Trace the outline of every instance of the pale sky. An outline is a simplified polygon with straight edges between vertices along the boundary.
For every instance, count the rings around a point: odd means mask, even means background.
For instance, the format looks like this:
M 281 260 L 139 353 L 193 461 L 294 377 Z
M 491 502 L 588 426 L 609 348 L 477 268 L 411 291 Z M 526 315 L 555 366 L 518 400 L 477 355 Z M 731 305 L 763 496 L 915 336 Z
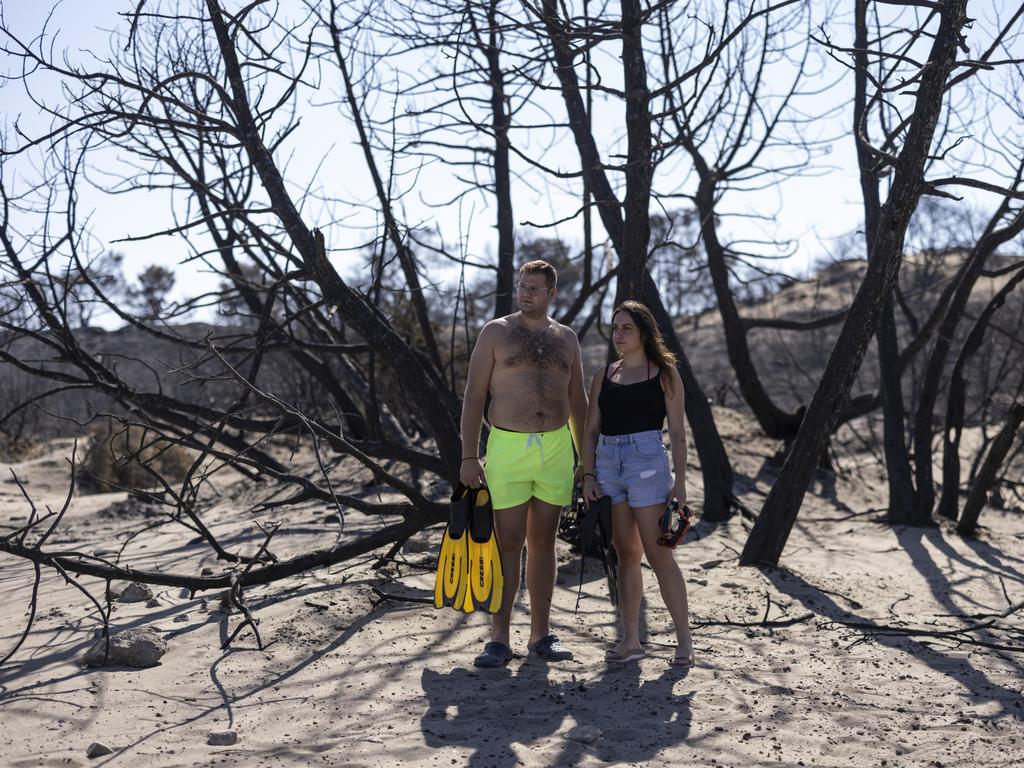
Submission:
M 760 191 L 729 194 L 722 203 L 722 210 L 756 218 L 729 218 L 723 229 L 732 240 L 795 240 L 794 255 L 772 265 L 801 276 L 828 253 L 835 238 L 859 226 L 862 213 L 853 142 L 849 135 L 852 81 L 849 77 L 835 89 L 820 96 L 817 109 L 840 104 L 838 115 L 808 126 L 813 138 L 836 137 L 814 161 L 815 169 L 806 176 L 787 179 Z M 343 277 L 353 274 L 354 257 L 343 250 L 364 241 L 376 221 L 376 202 L 351 123 L 329 106 L 303 109 L 303 124 L 278 157 L 288 168 L 286 178 L 297 190 L 311 183 L 326 196 L 366 205 L 345 205 L 334 209 L 341 222 L 327 228 L 328 241 Z M 165 237 L 143 243 L 113 243 L 119 238 L 147 233 L 171 226 L 170 197 L 166 192 L 113 196 L 82 190 L 81 208 L 91 212 L 91 228 L 97 250 L 116 249 L 126 253 L 126 273 L 131 277 L 152 262 L 175 267 L 188 253 L 179 237 Z M 437 210 L 425 203 L 449 197 L 452 169 L 436 163 L 419 171 L 414 188 L 403 198 L 402 213 L 406 224 L 438 225 L 452 249 L 462 237 L 471 256 L 483 257 L 496 251 L 495 211 L 487 198 L 475 193 L 460 204 Z M 137 3 L 66 0 L 55 9 L 50 31 L 58 30 L 56 50 L 66 50 L 70 59 L 86 62 L 88 52 L 107 52 L 111 28 L 127 29 L 127 22 L 116 14 L 132 10 Z M 567 215 L 578 207 L 578 200 L 561 192 L 557 183 L 544 183 L 538 191 L 521 182 L 512 188 L 516 223 L 553 221 Z M 24 39 L 37 35 L 45 18 L 47 2 L 0 1 L 6 23 Z M 34 107 L 28 103 L 18 81 L 0 86 L 6 135 L 17 118 L 25 129 L 41 127 Z M 178 296 L 210 289 L 217 281 L 201 273 L 194 264 L 178 268 Z M 565 139 L 546 153 L 545 160 L 573 172 L 580 166 L 575 149 Z M 597 106 L 595 124 L 605 117 L 617 135 L 622 131 L 621 105 Z M 330 72 L 315 99 L 321 105 L 339 93 L 337 72 Z M 582 240 L 580 223 L 573 221 L 554 230 L 576 246 Z M 663 167 L 655 185 L 660 190 L 673 183 L 671 173 L 686 174 L 685 165 Z M 972 16 L 1005 11 L 1003 2 L 972 3 Z M 807 87 L 823 84 L 843 74 L 833 61 Z M 94 160 L 93 177 L 117 170 L 115 157 Z M 542 105 L 564 120 L 564 108 L 556 97 L 548 95 Z M 309 208 L 304 212 L 310 224 L 323 223 L 326 212 Z M 828 17 L 830 4 L 814 2 L 811 11 Z M 519 225 L 516 234 L 521 238 L 539 234 L 532 227 Z M 62 97 L 55 87 L 52 92 L 40 91 L 54 104 Z M 26 180 L 32 174 L 26 159 L 17 165 Z M 602 240 L 605 232 L 596 222 L 594 240 Z M 2 72 L 11 72 L 11 59 L 2 62 Z M 391 104 L 376 102 L 378 109 L 391 110 Z M 992 196 L 979 198 L 990 206 Z M 377 157 L 385 170 L 387 158 Z

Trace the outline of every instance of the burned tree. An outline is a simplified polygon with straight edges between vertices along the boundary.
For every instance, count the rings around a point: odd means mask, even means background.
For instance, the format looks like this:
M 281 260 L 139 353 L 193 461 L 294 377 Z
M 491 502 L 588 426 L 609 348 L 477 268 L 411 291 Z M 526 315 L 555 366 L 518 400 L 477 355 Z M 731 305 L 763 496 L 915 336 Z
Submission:
M 777 563 L 817 462 L 839 414 L 844 411 L 853 382 L 900 270 L 905 230 L 921 196 L 951 183 L 949 179 L 928 180 L 925 175 L 931 158 L 944 150 L 932 144 L 951 89 L 983 65 L 972 62 L 957 62 L 958 51 L 968 52 L 963 31 L 969 22 L 964 1 L 930 4 L 919 24 L 895 37 L 881 34 L 870 55 L 892 60 L 891 70 L 903 73 L 890 89 L 895 92 L 914 86 L 902 118 L 880 146 L 869 145 L 875 174 L 893 172 L 887 200 L 881 207 L 866 272 L 790 454 L 764 506 L 740 557 L 743 564 Z M 911 54 L 916 42 L 925 54 L 920 62 Z M 886 40 L 897 49 L 884 48 Z M 842 49 L 849 56 L 857 49 Z M 966 69 L 955 75 L 958 65 Z
M 24 79 L 29 95 L 52 120 L 51 128 L 34 137 L 8 138 L 3 145 L 4 165 L 43 148 L 48 159 L 46 184 L 22 196 L 3 184 L 2 261 L 8 288 L 23 293 L 29 317 L 0 316 L 5 336 L 0 361 L 53 384 L 50 391 L 13 409 L 7 418 L 60 391 L 79 389 L 99 396 L 92 418 L 109 413 L 154 441 L 185 447 L 197 457 L 184 483 L 173 485 L 160 476 L 155 463 L 148 466 L 173 519 L 201 532 L 201 495 L 210 462 L 293 488 L 281 504 L 313 499 L 393 519 L 368 536 L 325 547 L 269 572 L 256 568 L 197 581 L 189 574 L 134 574 L 131 578 L 208 589 L 238 578 L 238 588 L 400 542 L 425 525 L 443 519 L 444 507 L 429 495 L 427 478 L 415 479 L 421 471 L 449 477 L 458 465 L 458 399 L 444 374 L 440 350 L 417 279 L 419 267 L 388 208 L 383 235 L 399 260 L 406 299 L 414 308 L 415 323 L 401 332 L 366 293 L 347 283 L 329 258 L 326 235 L 314 225 L 282 173 L 280 154 L 298 127 L 295 94 L 310 88 L 311 33 L 319 34 L 337 56 L 339 76 L 358 133 L 359 115 L 336 27 L 306 19 L 288 28 L 256 6 L 234 16 L 212 0 L 187 17 L 141 6 L 130 19 L 130 46 L 96 70 L 48 58 L 46 47 L 33 47 L 4 29 L 4 47 L 31 69 L 60 79 L 74 96 L 68 103 L 51 104 L 36 95 L 31 74 Z M 135 313 L 90 273 L 85 226 L 75 212 L 82 168 L 93 152 L 112 147 L 136 161 L 115 191 L 167 189 L 172 193 L 174 222 L 158 233 L 134 235 L 135 240 L 172 233 L 190 246 L 192 258 L 221 274 L 250 320 L 198 339 L 177 331 L 168 321 L 221 298 L 206 294 L 173 306 L 150 300 L 144 313 Z M 163 386 L 125 380 L 124 361 L 95 356 L 76 333 L 76 324 L 56 294 L 67 270 L 77 275 L 107 312 L 151 338 L 176 348 L 179 362 L 173 375 L 194 386 L 208 385 L 219 394 L 200 405 Z M 105 578 L 128 577 L 122 567 L 26 542 L 25 532 L 2 540 L 3 551 L 41 564 Z M 326 454 L 352 457 L 376 479 L 403 495 L 404 501 L 374 503 L 333 489 Z M 264 385 L 271 355 L 286 356 L 328 399 L 305 412 Z M 321 470 L 319 480 L 294 472 L 266 448 L 281 435 L 300 437 L 311 442 Z M 413 481 L 387 468 L 396 461 L 410 469 Z M 50 356 L 21 354 L 29 343 Z M 209 539 L 222 558 L 238 559 Z M 367 167 L 376 171 L 365 137 Z M 390 408 L 382 393 L 404 406 Z

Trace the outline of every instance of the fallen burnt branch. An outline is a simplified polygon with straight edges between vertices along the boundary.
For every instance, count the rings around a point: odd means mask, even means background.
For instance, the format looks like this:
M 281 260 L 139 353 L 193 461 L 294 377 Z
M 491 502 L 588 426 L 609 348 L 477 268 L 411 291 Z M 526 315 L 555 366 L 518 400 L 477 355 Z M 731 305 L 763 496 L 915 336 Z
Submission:
M 48 514 L 40 517 L 36 507 L 17 475 L 12 471 L 13 479 L 30 507 L 29 521 L 26 525 L 9 533 L 0 539 L 0 551 L 8 542 L 22 549 L 39 552 L 46 541 L 54 532 L 70 507 L 75 492 L 75 478 L 74 467 L 77 454 L 77 440 L 75 440 L 69 462 L 72 469 L 67 496 L 59 512 L 55 513 L 47 508 Z M 30 633 L 37 615 L 39 592 L 42 573 L 41 565 L 50 565 L 70 584 L 81 592 L 93 603 L 102 619 L 102 631 L 106 642 L 105 655 L 109 652 L 109 621 L 110 611 L 109 600 L 103 604 L 90 592 L 69 575 L 60 565 L 33 560 L 34 576 L 28 618 L 24 630 L 12 649 L 0 659 L 0 666 L 9 661 L 20 648 Z M 29 546 L 25 545 L 26 538 L 33 529 L 49 521 L 52 517 L 52 522 L 33 544 Z
M 372 551 L 392 543 L 402 536 L 407 536 L 433 522 L 443 522 L 440 518 L 436 520 L 424 519 L 409 519 L 387 526 L 357 540 L 322 549 L 239 574 L 234 571 L 227 571 L 219 575 L 209 577 L 117 566 L 98 556 L 76 551 L 46 551 L 18 543 L 11 535 L 0 539 L 0 551 L 44 566 L 57 567 L 76 576 L 90 576 L 110 580 L 125 580 L 156 585 L 188 589 L 192 593 L 232 587 L 232 578 L 236 577 L 242 587 L 266 584 L 293 576 L 314 568 L 330 566 Z
M 839 626 L 860 630 L 869 636 L 890 636 L 929 637 L 949 639 L 961 644 L 971 645 L 1009 652 L 1024 653 L 1024 646 L 1013 646 L 981 640 L 968 636 L 970 633 L 985 629 L 1002 629 L 995 626 L 995 620 L 968 627 L 949 630 L 930 630 L 921 628 L 899 627 L 889 625 L 831 619 L 818 625 L 818 629 L 833 629 Z
M 264 644 L 257 628 L 258 620 L 252 616 L 244 599 L 243 587 L 267 584 L 316 568 L 328 566 L 344 561 L 407 537 L 422 526 L 422 520 L 406 520 L 399 523 L 385 527 L 359 540 L 320 550 L 260 568 L 254 568 L 255 558 L 244 568 L 209 577 L 151 571 L 117 566 L 97 556 L 73 551 L 47 552 L 37 545 L 29 546 L 18 540 L 18 534 L 25 535 L 24 529 L 0 539 L 0 551 L 32 562 L 36 573 L 33 586 L 29 621 L 15 647 L 0 660 L 0 666 L 14 656 L 31 630 L 35 618 L 42 566 L 53 568 L 71 585 L 83 593 L 97 608 L 103 620 L 103 636 L 109 637 L 109 611 L 78 580 L 82 575 L 103 578 L 108 585 L 113 579 L 189 589 L 193 597 L 196 592 L 228 588 L 230 602 L 245 618 L 224 643 L 225 648 L 246 627 L 252 628 L 260 649 Z M 277 527 L 262 529 L 268 534 L 256 557 L 265 552 L 270 540 Z
M 434 599 L 431 597 L 405 596 L 388 593 L 374 586 L 371 590 L 381 599 L 373 605 L 375 606 L 388 601 L 414 603 L 424 604 L 434 606 Z
M 30 633 L 37 614 L 43 566 L 53 569 L 68 583 L 84 594 L 97 609 L 103 621 L 103 635 L 108 638 L 109 622 L 109 600 L 105 606 L 79 581 L 83 575 L 103 579 L 109 595 L 109 582 L 116 580 L 188 589 L 193 597 L 197 592 L 227 589 L 227 601 L 244 617 L 224 643 L 225 648 L 247 627 L 252 630 L 261 649 L 264 645 L 258 629 L 258 622 L 246 604 L 243 588 L 272 583 L 313 569 L 333 565 L 408 539 L 413 534 L 430 524 L 444 520 L 443 506 L 431 503 L 426 512 L 408 505 L 405 518 L 352 541 L 340 543 L 286 560 L 267 563 L 270 542 L 280 527 L 278 522 L 255 523 L 266 536 L 254 556 L 242 559 L 220 574 L 208 576 L 140 569 L 119 564 L 120 552 L 115 560 L 77 550 L 49 549 L 44 546 L 60 524 L 74 499 L 76 443 L 69 461 L 72 469 L 67 496 L 60 511 L 41 514 L 16 475 L 14 479 L 30 507 L 28 524 L 0 536 L 0 552 L 32 562 L 35 571 L 26 626 L 12 650 L 0 658 L 0 665 L 8 662 L 22 646 Z
M 717 626 L 746 627 L 752 628 L 757 627 L 782 627 L 791 626 L 808 621 L 813 618 L 815 614 L 809 612 L 798 616 L 783 619 L 769 620 L 763 619 L 760 621 L 751 622 L 724 620 L 707 620 L 695 619 L 691 622 L 694 627 Z
M 430 504 L 416 488 L 389 472 L 347 440 L 337 431 L 330 429 L 273 394 L 258 387 L 247 377 L 238 372 L 212 343 L 209 348 L 222 364 L 245 390 L 279 411 L 282 415 L 293 418 L 307 430 L 313 441 L 317 465 L 328 487 L 326 492 L 335 503 L 341 516 L 340 499 L 333 487 L 320 453 L 321 442 L 325 440 L 338 452 L 347 454 L 353 457 L 372 473 L 375 483 L 385 483 L 402 493 L 414 504 L 426 505 Z M 344 497 L 350 505 L 358 507 L 362 502 L 351 497 Z M 307 486 L 306 492 L 312 494 L 317 492 L 316 486 Z
M 1000 612 L 985 612 L 969 614 L 935 614 L 944 617 L 979 619 L 996 618 L 1006 618 L 1024 608 L 1024 601 L 1013 604 L 1009 604 L 1008 608 Z M 1005 595 L 1005 584 L 1003 584 L 1004 588 Z
M 263 650 L 264 645 L 258 629 L 259 620 L 253 617 L 245 601 L 242 588 L 237 574 L 232 574 L 231 581 L 231 588 L 228 593 L 229 603 L 243 614 L 244 619 L 224 641 L 221 648 L 226 649 L 231 643 L 247 626 L 251 628 L 256 639 L 259 650 Z M 270 522 L 265 527 L 257 522 L 257 526 L 265 533 L 265 538 L 256 555 L 242 573 L 248 572 L 261 555 L 268 552 L 269 545 L 271 540 L 279 528 L 279 522 Z
M 969 635 L 981 630 L 1013 631 L 1009 628 L 996 627 L 994 620 L 964 628 L 947 630 L 931 630 L 922 628 L 900 627 L 891 625 L 830 619 L 817 624 L 818 630 L 831 630 L 844 627 L 861 631 L 868 636 L 896 636 L 944 638 L 963 644 L 1016 653 L 1024 653 L 1024 646 L 1009 645 L 981 640 Z M 798 616 L 774 620 L 749 621 L 713 620 L 694 619 L 691 624 L 695 627 L 706 627 L 717 626 L 747 628 L 774 628 L 791 626 L 806 622 L 815 617 L 815 613 L 809 612 Z M 390 599 L 405 599 L 391 596 L 384 596 Z

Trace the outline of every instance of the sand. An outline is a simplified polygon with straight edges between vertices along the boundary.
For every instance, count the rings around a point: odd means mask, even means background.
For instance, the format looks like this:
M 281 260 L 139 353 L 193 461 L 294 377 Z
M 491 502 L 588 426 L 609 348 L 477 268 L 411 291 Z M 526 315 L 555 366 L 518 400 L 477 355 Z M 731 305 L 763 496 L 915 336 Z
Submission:
M 608 668 L 601 659 L 617 630 L 599 564 L 586 568 L 579 612 L 574 614 L 580 563 L 560 544 L 552 628 L 576 654 L 575 660 L 548 665 L 525 656 L 529 617 L 522 593 L 514 618 L 513 646 L 520 655 L 505 670 L 477 671 L 471 663 L 487 636 L 486 619 L 404 600 L 430 598 L 440 529 L 412 539 L 398 565 L 375 571 L 374 557 L 323 569 L 247 592 L 266 647 L 246 630 L 226 652 L 219 647 L 241 617 L 221 611 L 219 595 L 155 588 L 158 604 L 115 604 L 112 627 L 154 626 L 170 643 L 161 665 L 147 669 L 85 669 L 80 661 L 100 621 L 81 595 L 50 572 L 44 574 L 37 621 L 24 647 L 0 672 L 0 766 L 424 765 L 428 766 L 603 765 L 1009 766 L 1023 764 L 1022 654 L 958 642 L 955 637 L 902 634 L 891 628 L 938 632 L 995 623 L 959 637 L 997 645 L 1024 647 L 1024 610 L 998 616 L 1024 601 L 1024 517 L 986 509 L 980 538 L 965 541 L 948 528 L 891 528 L 878 517 L 884 486 L 872 457 L 847 457 L 844 477 L 824 476 L 809 496 L 778 569 L 741 568 L 735 563 L 750 524 L 738 518 L 718 527 L 701 521 L 676 553 L 688 581 L 697 666 L 689 671 L 669 669 L 673 634 L 652 573 L 645 569 L 647 658 L 636 664 Z M 55 545 L 114 552 L 124 533 L 153 520 L 105 512 L 123 493 L 77 497 Z M 125 547 L 124 562 L 183 573 L 223 567 L 189 531 L 168 524 L 138 536 Z M 237 550 L 252 551 L 261 538 L 248 507 L 267 490 L 238 482 L 220 484 L 221 498 L 202 513 L 216 534 Z M 746 502 L 756 510 L 774 478 L 770 444 L 740 434 L 742 421 L 719 417 Z M 274 510 L 283 527 L 273 547 L 280 557 L 329 544 L 338 533 L 323 504 Z M 0 656 L 14 644 L 24 624 L 33 568 L 11 557 L 0 556 Z M 61 503 L 69 441 L 55 441 L 46 455 L 12 466 L 38 503 Z M 27 512 L 16 486 L 0 482 L 0 526 L 17 526 Z M 208 746 L 211 730 L 236 730 L 233 746 Z M 346 531 L 380 526 L 378 519 L 346 515 Z M 115 752 L 89 760 L 85 752 L 92 742 L 106 743 Z M 85 578 L 82 582 L 101 595 L 102 583 Z M 699 500 L 699 471 L 690 480 Z

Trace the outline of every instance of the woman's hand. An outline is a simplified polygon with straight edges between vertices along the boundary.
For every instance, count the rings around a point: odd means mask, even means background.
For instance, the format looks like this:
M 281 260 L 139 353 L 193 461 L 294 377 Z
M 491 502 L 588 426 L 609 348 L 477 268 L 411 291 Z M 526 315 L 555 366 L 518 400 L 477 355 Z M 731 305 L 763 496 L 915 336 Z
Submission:
M 588 473 L 584 477 L 583 495 L 585 500 L 589 502 L 597 501 L 603 495 L 602 491 L 595 478 L 592 474 Z
M 675 498 L 681 507 L 687 503 L 687 494 L 685 480 L 683 479 L 677 479 L 672 488 L 670 498 Z
M 465 486 L 471 488 L 478 489 L 486 485 L 484 470 L 478 458 L 470 458 L 463 461 L 460 468 L 460 482 Z

